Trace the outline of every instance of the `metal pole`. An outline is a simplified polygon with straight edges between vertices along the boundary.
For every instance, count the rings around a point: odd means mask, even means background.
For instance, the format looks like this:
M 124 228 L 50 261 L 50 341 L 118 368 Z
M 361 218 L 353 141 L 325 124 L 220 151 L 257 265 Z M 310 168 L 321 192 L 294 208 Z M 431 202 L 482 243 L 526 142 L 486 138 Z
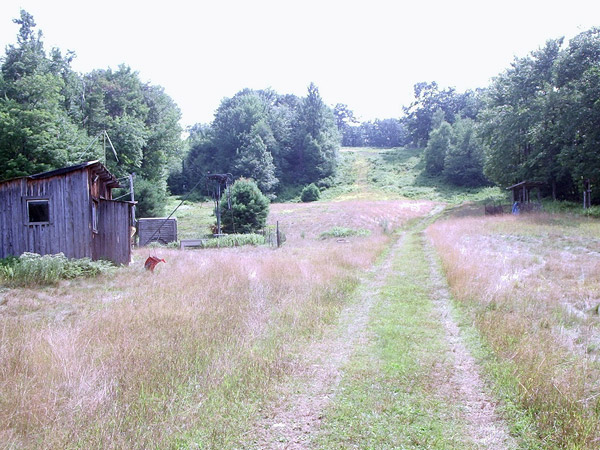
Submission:
M 131 173 L 129 176 L 130 194 L 130 199 L 132 203 L 136 202 L 135 201 L 134 190 L 134 179 L 135 173 Z M 131 208 L 132 214 L 132 223 L 134 227 L 135 225 L 136 216 L 135 211 L 135 204 L 133 204 Z
M 221 193 L 220 188 L 220 183 L 218 183 L 217 186 L 216 206 L 217 226 L 217 232 L 218 238 L 221 234 L 221 226 L 220 205 L 220 197 Z

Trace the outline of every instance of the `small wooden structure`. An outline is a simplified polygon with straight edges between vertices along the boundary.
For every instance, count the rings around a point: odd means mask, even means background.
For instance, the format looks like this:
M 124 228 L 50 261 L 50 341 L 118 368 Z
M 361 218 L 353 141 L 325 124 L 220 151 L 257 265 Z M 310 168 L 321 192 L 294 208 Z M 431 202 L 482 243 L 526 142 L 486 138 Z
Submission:
M 67 258 L 90 258 L 94 260 L 103 259 L 119 264 L 129 264 L 131 257 L 130 231 L 133 202 L 112 201 L 112 189 L 120 187 L 117 179 L 97 160 L 69 167 L 0 182 L 0 259 L 12 255 L 17 256 L 25 252 L 34 252 L 42 255 L 63 252 Z
M 512 191 L 513 212 L 522 212 L 531 211 L 537 208 L 541 207 L 541 198 L 540 187 L 546 184 L 545 183 L 536 181 L 524 181 L 505 188 Z M 537 202 L 532 202 L 531 192 L 536 188 L 537 198 Z
M 143 246 L 147 245 L 151 242 L 157 242 L 164 244 L 177 241 L 177 218 L 142 218 L 138 220 L 138 234 L 139 238 L 138 245 Z
M 194 247 L 204 247 L 205 243 L 208 240 L 204 239 L 189 239 L 185 240 L 181 240 L 180 243 L 180 248 L 181 250 L 185 250 L 185 248 Z

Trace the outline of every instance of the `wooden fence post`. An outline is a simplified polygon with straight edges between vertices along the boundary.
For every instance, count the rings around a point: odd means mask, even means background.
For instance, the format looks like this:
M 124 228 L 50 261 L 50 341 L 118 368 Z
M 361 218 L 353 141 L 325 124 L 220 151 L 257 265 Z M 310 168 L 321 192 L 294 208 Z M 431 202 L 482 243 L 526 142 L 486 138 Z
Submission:
M 276 225 L 276 234 L 277 248 L 281 247 L 280 246 L 280 236 L 279 223 L 277 220 Z

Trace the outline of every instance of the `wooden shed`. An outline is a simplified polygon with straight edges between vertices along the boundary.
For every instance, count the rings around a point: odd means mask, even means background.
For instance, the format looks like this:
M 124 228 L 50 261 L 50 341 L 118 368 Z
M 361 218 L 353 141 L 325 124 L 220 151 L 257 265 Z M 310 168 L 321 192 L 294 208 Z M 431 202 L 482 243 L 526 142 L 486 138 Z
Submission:
M 140 218 L 138 221 L 138 230 L 137 230 L 139 238 L 138 245 L 141 246 L 145 246 L 153 242 L 157 242 L 162 244 L 166 244 L 177 241 L 177 218 Z
M 545 183 L 536 181 L 524 181 L 505 188 L 512 191 L 513 212 L 526 212 L 541 208 L 541 201 L 540 188 L 545 185 Z M 532 195 L 532 190 L 536 190 L 537 202 L 533 202 Z
M 30 252 L 41 254 L 55 254 L 61 252 L 68 258 L 90 258 L 94 260 L 103 259 L 119 264 L 129 264 L 131 257 L 130 233 L 133 202 L 112 201 L 112 189 L 120 187 L 117 179 L 97 160 L 38 174 L 0 182 L 0 258 Z

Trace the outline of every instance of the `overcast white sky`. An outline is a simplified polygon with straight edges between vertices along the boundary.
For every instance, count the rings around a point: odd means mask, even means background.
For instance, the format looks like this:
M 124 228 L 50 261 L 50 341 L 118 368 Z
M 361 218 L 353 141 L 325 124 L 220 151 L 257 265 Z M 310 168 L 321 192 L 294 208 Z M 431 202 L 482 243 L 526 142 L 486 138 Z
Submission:
M 403 1 L 399 0 L 302 0 L 158 1 L 105 0 L 94 2 L 82 0 L 2 0 L 0 4 L 0 46 L 16 43 L 18 26 L 12 23 L 22 7 L 33 15 L 39 28 L 43 31 L 46 50 L 54 46 L 75 51 L 74 69 L 81 72 L 127 64 L 140 73 L 141 80 L 163 86 L 183 112 L 182 126 L 211 121 L 220 101 L 246 87 L 258 89 L 270 87 L 281 93 L 304 95 L 310 81 L 316 83 L 326 104 L 345 103 L 363 120 L 401 116 L 402 106 L 412 102 L 414 84 L 420 81 L 437 81 L 441 87 L 453 86 L 460 90 L 486 86 L 491 78 L 508 67 L 514 56 L 523 56 L 544 44 L 547 39 L 563 36 L 568 38 L 593 26 L 600 26 L 600 0 L 545 1 L 511 0 L 498 1 L 440 0 Z

